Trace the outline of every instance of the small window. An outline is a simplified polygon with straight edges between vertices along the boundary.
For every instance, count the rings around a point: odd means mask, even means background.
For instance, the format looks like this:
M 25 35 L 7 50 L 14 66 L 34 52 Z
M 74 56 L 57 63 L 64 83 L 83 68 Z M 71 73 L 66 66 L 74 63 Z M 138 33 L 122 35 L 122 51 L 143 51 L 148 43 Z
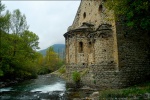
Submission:
M 101 14 L 103 7 L 101 4 L 99 7 L 99 11 Z
M 92 44 L 93 43 L 89 42 L 89 53 L 92 53 Z
M 89 43 L 90 47 L 92 43 L 90 41 Z M 91 36 L 90 37 L 91 39 Z
M 83 42 L 79 42 L 79 53 L 82 53 L 83 51 Z
M 86 18 L 86 13 L 84 11 L 83 18 Z

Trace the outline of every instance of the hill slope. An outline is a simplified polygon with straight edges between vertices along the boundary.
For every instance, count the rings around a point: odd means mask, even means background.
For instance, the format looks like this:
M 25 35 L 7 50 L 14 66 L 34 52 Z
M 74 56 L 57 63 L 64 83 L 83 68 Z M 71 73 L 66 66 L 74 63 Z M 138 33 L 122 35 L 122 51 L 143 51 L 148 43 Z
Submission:
M 58 54 L 60 54 L 58 55 L 62 58 L 64 58 L 65 54 L 64 56 L 65 50 L 65 44 L 55 44 L 51 46 L 50 47 L 53 47 L 54 51 Z M 38 51 L 40 53 L 44 56 L 46 55 L 46 52 L 49 47 L 48 47 L 48 48 Z

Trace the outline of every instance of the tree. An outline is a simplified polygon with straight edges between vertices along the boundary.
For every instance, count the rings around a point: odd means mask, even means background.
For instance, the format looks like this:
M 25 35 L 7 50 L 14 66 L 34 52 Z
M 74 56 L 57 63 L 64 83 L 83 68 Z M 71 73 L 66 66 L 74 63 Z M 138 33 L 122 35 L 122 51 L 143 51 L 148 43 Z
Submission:
M 38 39 L 39 41 L 39 37 L 34 33 L 29 31 L 24 31 L 21 36 L 22 40 L 22 45 L 21 46 L 22 50 L 26 51 L 24 53 L 25 57 L 30 58 L 28 57 L 32 58 L 34 53 L 36 49 L 39 49 L 38 44 L 39 44 Z
M 0 1 L 0 76 L 3 76 L 3 71 L 1 70 L 2 66 L 2 52 L 1 51 L 2 47 L 1 42 L 2 44 L 1 40 L 2 42 L 1 36 L 2 38 L 2 34 L 4 27 L 3 27 L 5 22 L 4 15 L 2 15 L 2 13 L 5 9 L 5 7 L 1 2 L 1 0 Z
M 22 34 L 25 30 L 28 30 L 28 24 L 27 26 L 26 16 L 21 14 L 20 10 L 19 9 L 15 9 L 17 10 L 14 10 L 11 18 L 11 29 L 13 33 L 18 35 Z
M 39 41 L 39 37 L 34 33 L 30 31 L 24 31 L 22 35 L 20 36 L 23 38 L 23 42 L 25 42 L 26 43 L 28 47 L 32 48 L 34 50 L 39 49 L 38 44 L 39 44 L 38 39 Z
M 21 14 L 20 10 L 19 9 L 15 9 L 17 10 L 14 10 L 12 15 L 11 16 L 11 20 L 10 18 L 11 22 L 11 23 L 10 27 L 12 32 L 12 34 L 19 36 L 22 36 L 20 35 L 25 34 L 25 31 L 27 34 L 28 30 L 27 32 L 28 28 L 27 21 L 26 20 L 26 16 Z M 16 39 L 14 38 L 13 42 L 12 40 L 14 48 L 13 55 L 14 56 L 15 56 L 17 51 L 19 51 L 17 49 L 17 45 L 15 45 L 19 43 L 19 42 L 17 38 Z
M 37 42 L 38 40 L 38 36 L 37 36 L 31 32 L 30 33 L 29 31 L 30 35 L 26 35 L 25 37 L 20 37 L 14 34 L 5 34 L 4 32 L 1 38 L 2 40 L 3 41 L 1 45 L 2 45 L 1 53 L 2 61 L 2 66 L 1 68 L 4 73 L 4 76 L 8 78 L 9 77 L 11 76 L 12 78 L 19 77 L 25 77 L 34 75 L 35 76 L 37 72 L 36 64 L 37 56 L 38 58 L 36 51 L 33 49 L 31 48 L 34 47 L 28 44 L 33 44 Z M 16 51 L 16 53 L 14 57 L 14 45 L 12 41 L 14 41 L 14 39 L 18 41 L 19 42 L 15 45 Z M 29 38 L 30 40 L 30 41 L 28 40 Z M 23 41 L 27 40 L 26 41 L 26 42 Z M 33 36 L 35 37 L 30 37 Z M 35 39 L 30 39 L 33 38 Z M 37 45 L 36 47 L 38 47 Z
M 12 15 L 9 11 L 6 11 L 2 16 L 1 12 L 4 11 L 5 6 L 3 5 L 2 4 L 0 0 L 0 39 L 0 62 L 0 78 L 6 79 L 10 79 L 21 78 L 21 79 L 28 78 L 36 77 L 38 69 L 37 62 L 38 57 L 39 57 L 37 52 L 36 51 L 38 48 L 39 50 L 38 43 L 39 37 L 34 33 L 28 30 L 28 28 L 25 15 L 22 15 L 19 9 L 15 10 Z M 8 34 L 9 33 L 11 34 Z
M 1 0 L 0 1 L 0 17 L 3 10 L 4 12 L 5 8 L 5 4 L 4 6 L 1 2 Z
M 43 57 L 39 55 L 38 62 L 40 63 L 40 67 L 39 74 L 44 74 L 52 72 L 60 68 L 64 63 L 62 59 L 58 57 L 58 54 L 54 51 L 53 47 L 48 47 L 50 48 L 46 51 L 46 55 L 47 56 Z
M 45 59 L 46 63 L 46 66 L 49 67 L 49 70 L 53 71 L 57 69 L 56 63 L 58 63 L 58 55 L 55 53 L 53 48 L 51 47 L 47 50 Z

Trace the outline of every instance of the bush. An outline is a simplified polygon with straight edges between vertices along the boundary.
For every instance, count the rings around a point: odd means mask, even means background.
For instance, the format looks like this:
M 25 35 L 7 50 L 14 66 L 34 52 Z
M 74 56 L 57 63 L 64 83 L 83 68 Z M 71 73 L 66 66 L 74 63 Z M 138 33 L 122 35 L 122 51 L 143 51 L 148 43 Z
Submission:
M 80 85 L 81 77 L 79 72 L 76 71 L 72 73 L 72 78 L 76 86 L 76 88 L 80 87 Z

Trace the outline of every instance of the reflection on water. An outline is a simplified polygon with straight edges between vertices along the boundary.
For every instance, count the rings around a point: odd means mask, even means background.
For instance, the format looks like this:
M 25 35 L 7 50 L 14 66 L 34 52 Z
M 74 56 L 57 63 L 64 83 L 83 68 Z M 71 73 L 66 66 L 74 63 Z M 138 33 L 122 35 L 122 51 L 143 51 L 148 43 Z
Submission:
M 66 84 L 64 80 L 58 77 L 49 75 L 42 75 L 40 76 L 36 79 L 28 80 L 21 83 L 19 83 L 13 86 L 4 88 L 0 88 L 0 100 L 14 100 L 18 99 L 25 100 L 29 100 L 27 99 L 34 100 L 39 100 L 43 99 L 50 100 L 66 100 L 65 92 L 66 90 Z

